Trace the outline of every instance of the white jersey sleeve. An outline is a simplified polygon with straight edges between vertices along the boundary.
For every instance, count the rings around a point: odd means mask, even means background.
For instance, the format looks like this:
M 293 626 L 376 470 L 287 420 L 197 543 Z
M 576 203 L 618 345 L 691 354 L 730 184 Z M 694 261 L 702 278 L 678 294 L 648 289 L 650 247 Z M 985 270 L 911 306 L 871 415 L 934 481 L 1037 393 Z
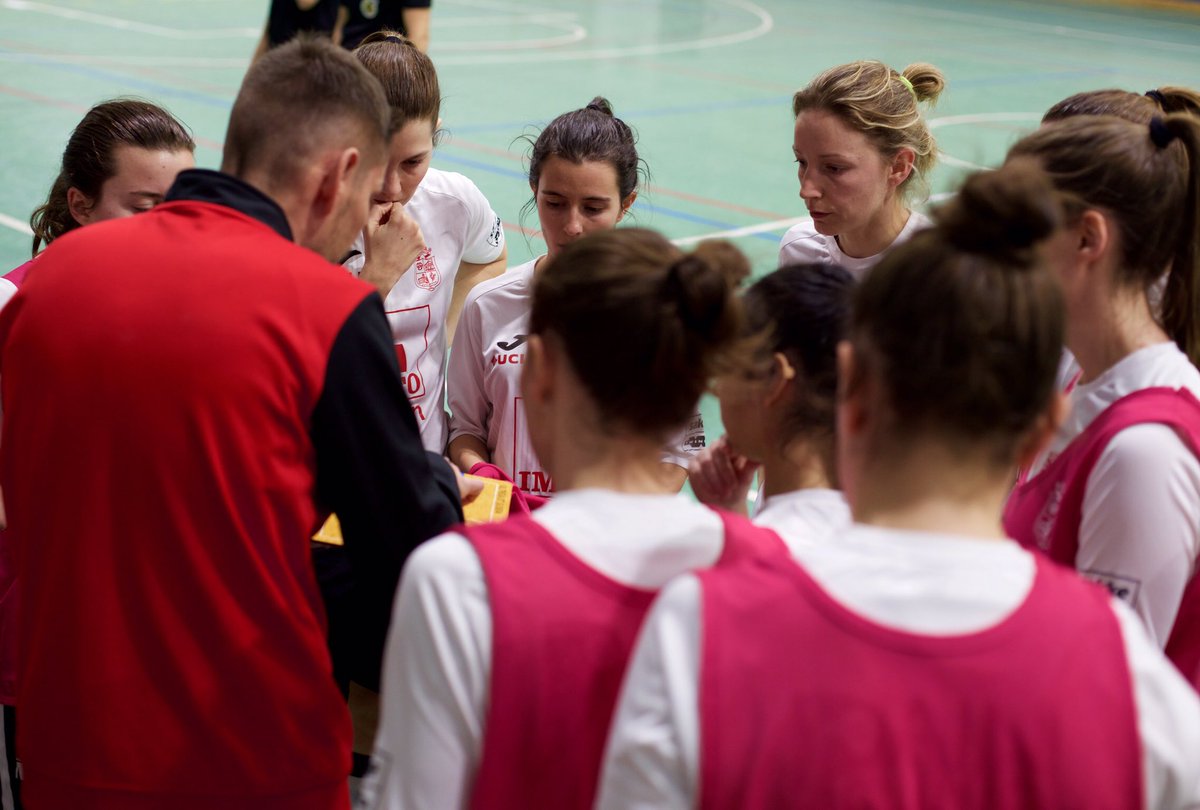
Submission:
M 1166 644 L 1186 586 L 1193 574 L 1200 545 L 1200 462 L 1171 428 L 1160 424 L 1141 424 L 1123 430 L 1113 438 L 1089 474 L 1083 502 L 1076 567 L 1085 577 L 1099 582 L 1132 607 L 1144 621 L 1150 635 L 1160 648 Z
M 449 532 L 418 547 L 406 563 L 396 599 L 383 670 L 384 697 L 371 768 L 361 787 L 358 806 L 370 810 L 399 810 L 411 808 L 457 810 L 468 806 L 471 783 L 479 762 L 491 663 L 491 620 L 485 579 L 478 558 L 466 538 Z
M 698 700 L 698 674 L 700 666 L 700 584 L 692 575 L 684 575 L 671 582 L 658 597 L 644 623 L 625 678 L 607 746 L 596 805 L 599 810 L 689 810 L 697 806 L 699 725 Z
M 486 264 L 494 261 L 500 257 L 505 247 L 504 231 L 501 219 L 495 212 L 486 197 L 472 181 L 464 177 L 459 195 L 467 208 L 466 236 L 461 261 L 476 264 Z
M 485 388 L 481 308 L 479 304 L 480 287 L 476 286 L 468 296 L 460 316 L 457 338 L 451 346 L 447 375 L 447 394 L 450 413 L 449 442 L 462 435 L 473 436 L 487 445 L 489 433 L 488 426 L 493 407 Z
M 1147 635 L 1139 618 L 1122 603 L 1114 598 L 1113 606 L 1121 631 L 1133 683 L 1138 732 L 1141 739 L 1143 756 L 1143 782 L 1147 808 L 1200 808 L 1200 698 Z

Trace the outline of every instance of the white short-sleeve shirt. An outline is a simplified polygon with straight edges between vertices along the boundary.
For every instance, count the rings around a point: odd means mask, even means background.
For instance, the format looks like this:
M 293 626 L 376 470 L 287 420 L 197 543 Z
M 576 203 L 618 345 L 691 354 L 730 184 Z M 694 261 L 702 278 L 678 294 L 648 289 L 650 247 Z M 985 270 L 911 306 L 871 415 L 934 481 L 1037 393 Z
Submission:
M 483 194 L 471 180 L 460 174 L 431 168 L 404 210 L 419 224 L 427 248 L 387 295 L 384 305 L 392 330 L 404 384 L 420 429 L 424 447 L 440 454 L 447 444 L 448 425 L 444 406 L 446 337 L 445 324 L 460 263 L 486 264 L 499 258 L 505 247 L 502 223 Z M 357 276 L 365 261 L 360 254 L 347 261 L 346 266 Z M 363 245 L 361 234 L 353 248 L 361 253 Z
M 821 262 L 833 264 L 846 270 L 857 280 L 861 280 L 868 270 L 878 263 L 888 251 L 912 237 L 916 232 L 931 225 L 931 220 L 923 214 L 912 211 L 904 227 L 887 249 L 873 256 L 858 258 L 849 256 L 842 251 L 835 236 L 822 234 L 816 231 L 813 219 L 807 219 L 790 228 L 781 240 L 778 262 L 780 267 L 792 264 Z
M 450 356 L 447 387 L 450 410 L 450 441 L 464 434 L 476 437 L 488 446 L 492 463 L 502 469 L 522 490 L 542 497 L 553 493 L 553 481 L 537 457 L 529 437 L 520 388 L 532 298 L 536 259 L 508 270 L 504 275 L 479 283 L 467 296 Z M 689 458 L 704 447 L 704 423 L 697 412 L 664 449 L 662 460 L 686 468 Z

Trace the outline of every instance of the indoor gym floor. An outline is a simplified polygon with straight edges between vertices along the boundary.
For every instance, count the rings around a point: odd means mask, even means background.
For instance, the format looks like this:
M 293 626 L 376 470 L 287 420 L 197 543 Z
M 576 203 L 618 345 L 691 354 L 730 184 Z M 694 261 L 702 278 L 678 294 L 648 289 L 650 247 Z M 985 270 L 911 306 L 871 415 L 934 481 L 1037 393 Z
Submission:
M 930 61 L 945 72 L 949 87 L 929 117 L 944 154 L 930 181 L 934 199 L 954 188 L 966 170 L 996 164 L 1018 134 L 1033 127 L 1048 105 L 1079 90 L 1108 87 L 1144 90 L 1166 84 L 1200 85 L 1200 3 L 1178 0 L 1140 5 L 984 0 L 754 0 L 434 0 L 431 53 L 440 72 L 445 136 L 433 158 L 435 167 L 466 173 L 481 187 L 505 223 L 513 265 L 541 252 L 535 215 L 520 213 L 531 194 L 523 174 L 526 145 L 518 139 L 556 115 L 604 94 L 640 135 L 639 149 L 652 174 L 627 223 L 651 227 L 683 242 L 714 235 L 732 236 L 761 273 L 772 269 L 782 231 L 803 214 L 791 152 L 791 93 L 828 65 L 872 57 L 899 68 L 913 61 Z M 29 257 L 28 215 L 43 199 L 54 177 L 66 136 L 90 104 L 116 96 L 140 96 L 167 106 L 194 131 L 200 166 L 217 167 L 227 114 L 266 17 L 267 0 L 0 0 L 0 269 L 15 267 Z M 719 421 L 710 402 L 705 405 L 710 440 Z

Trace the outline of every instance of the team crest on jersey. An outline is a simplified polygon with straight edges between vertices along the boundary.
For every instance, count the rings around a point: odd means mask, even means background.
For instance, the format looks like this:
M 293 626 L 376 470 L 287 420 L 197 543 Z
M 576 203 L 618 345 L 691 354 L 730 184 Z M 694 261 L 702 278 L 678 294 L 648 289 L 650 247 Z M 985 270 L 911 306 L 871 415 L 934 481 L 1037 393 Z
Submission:
M 429 248 L 425 248 L 415 263 L 415 270 L 414 281 L 418 287 L 431 292 L 437 289 L 441 282 L 441 275 L 432 252 Z
M 360 12 L 365 19 L 375 19 L 379 13 L 380 7 L 379 0 L 362 0 L 359 4 Z

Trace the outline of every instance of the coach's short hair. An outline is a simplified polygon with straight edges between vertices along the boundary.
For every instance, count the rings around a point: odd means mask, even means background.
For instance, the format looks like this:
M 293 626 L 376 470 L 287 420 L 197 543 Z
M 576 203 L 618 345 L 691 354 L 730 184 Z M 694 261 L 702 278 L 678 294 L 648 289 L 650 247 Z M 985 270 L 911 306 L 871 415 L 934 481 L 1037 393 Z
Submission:
M 270 51 L 248 70 L 232 109 L 223 152 L 222 170 L 239 177 L 250 171 L 267 172 L 285 182 L 315 151 L 333 142 L 382 153 L 387 144 L 391 112 L 381 85 L 350 53 L 319 37 L 303 36 Z

